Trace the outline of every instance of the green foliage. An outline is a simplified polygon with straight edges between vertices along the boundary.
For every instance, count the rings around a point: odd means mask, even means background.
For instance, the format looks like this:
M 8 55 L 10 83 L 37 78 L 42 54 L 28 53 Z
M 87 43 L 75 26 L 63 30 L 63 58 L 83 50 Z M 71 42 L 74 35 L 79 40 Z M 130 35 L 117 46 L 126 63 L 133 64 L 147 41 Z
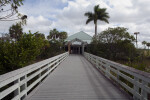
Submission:
M 144 41 L 143 40 L 142 45 L 144 45 L 144 49 L 146 49 L 146 45 L 147 43 L 148 42 Z
M 65 31 L 59 33 L 59 38 L 63 43 L 64 41 L 67 37 L 68 37 L 67 32 L 63 32 Z
M 45 39 L 45 35 L 41 33 L 37 32 L 33 34 L 35 34 L 35 37 Z
M 21 41 L 18 42 L 18 44 L 20 47 L 20 51 L 21 51 L 20 55 L 23 55 L 23 58 L 20 60 L 25 60 L 27 62 L 34 60 L 35 60 L 35 59 L 39 54 L 40 56 L 40 52 L 41 50 L 44 46 L 44 42 L 45 40 L 41 37 L 36 37 L 36 34 L 38 33 L 31 34 L 31 32 L 28 33 L 30 34 L 24 34 L 22 38 L 21 37 Z
M 63 42 L 64 42 L 64 41 L 68 36 L 67 37 L 67 32 L 60 32 L 56 29 L 52 29 L 54 30 L 50 30 L 49 35 L 48 34 L 47 39 L 52 40 L 57 40 Z
M 49 42 L 51 46 L 50 48 L 46 48 L 45 54 L 44 52 L 45 57 L 48 57 L 48 55 L 51 56 L 55 56 L 53 55 L 58 53 L 57 52 L 61 51 L 59 52 L 63 52 L 62 48 L 63 50 L 64 40 L 68 37 L 67 32 L 61 31 L 63 32 L 60 32 L 56 29 L 52 29 L 54 30 L 50 30 L 50 32 L 48 36 L 47 37 L 49 40 Z M 51 53 L 48 52 L 51 51 Z
M 150 56 L 150 52 L 149 47 L 150 47 L 150 43 L 146 43 L 146 44 L 148 48 L 148 56 Z
M 1 74 L 17 69 L 28 65 L 34 62 L 35 62 L 52 57 L 52 56 L 56 56 L 56 55 L 64 52 L 62 46 L 63 48 L 64 43 L 64 39 L 68 38 L 67 37 L 67 33 L 65 32 L 59 32 L 55 29 L 50 31 L 50 33 L 52 33 L 50 37 L 51 37 L 50 41 L 46 40 L 44 34 L 37 32 L 36 32 L 32 34 L 29 30 L 29 33 L 23 33 L 22 30 L 21 24 L 16 23 L 18 24 L 14 25 L 12 25 L 9 30 L 9 34 L 5 34 L 5 37 L 0 37 L 0 74 Z M 11 37 L 12 39 L 9 38 Z
M 3 6 L 10 4 L 10 5 L 14 6 L 17 5 L 15 6 L 19 6 L 23 5 L 23 1 L 25 0 L 0 0 L 0 4 Z
M 28 17 L 25 15 L 20 18 L 19 16 L 20 14 L 18 12 L 18 7 L 24 4 L 23 3 L 24 0 L 0 0 L 0 13 L 1 17 L 0 15 L 0 21 L 8 21 L 17 20 L 12 18 L 13 16 L 14 18 L 14 16 L 19 18 L 20 19 L 24 20 L 25 19 Z
M 108 59 L 115 60 L 127 60 L 128 62 L 128 58 L 129 59 L 133 60 L 135 55 L 136 55 L 137 51 L 136 53 L 136 48 L 135 48 L 133 43 L 131 42 L 134 41 L 134 37 L 128 33 L 126 28 L 120 27 L 116 27 L 118 28 L 109 28 L 102 32 L 103 33 L 98 34 L 97 39 L 93 38 L 94 39 L 92 43 L 88 46 L 92 49 L 88 49 L 89 51 L 90 52 L 94 54 Z
M 1 74 L 3 71 L 3 73 L 11 71 L 27 65 L 32 61 L 35 60 L 38 55 L 40 55 L 41 50 L 44 46 L 44 39 L 40 37 L 36 37 L 35 34 L 37 33 L 31 34 L 31 32 L 27 33 L 29 34 L 23 34 L 19 41 L 13 42 L 15 41 L 9 41 L 3 42 L 5 41 L 0 41 L 1 46 L 0 49 L 0 62 Z
M 58 36 L 59 32 L 58 33 L 57 29 L 52 29 L 54 30 L 50 30 L 49 35 L 46 37 L 50 40 L 55 39 L 56 40 L 57 39 L 59 35 Z
M 16 24 L 11 26 L 9 29 L 9 34 L 11 38 L 16 40 L 17 41 L 20 39 L 23 34 L 23 29 L 20 23 L 16 23 Z
M 64 52 L 63 48 L 61 48 L 62 44 L 60 41 L 54 40 L 53 41 L 49 41 L 49 43 L 47 40 L 48 44 L 50 45 L 45 46 L 45 47 L 42 51 L 40 55 L 39 54 L 38 59 L 46 59 L 50 57 L 54 56 L 63 52 Z
M 137 56 L 139 57 L 135 57 L 134 61 L 131 62 L 130 59 L 128 62 L 122 63 L 130 67 L 132 67 L 139 70 L 146 71 L 147 65 L 144 60 L 146 59 L 141 59 L 141 56 Z
M 95 39 L 94 37 L 92 43 L 88 45 L 87 52 L 89 52 L 95 55 L 118 62 L 134 68 L 140 70 L 149 72 L 149 64 L 150 66 L 149 59 L 145 57 L 147 57 L 148 56 L 144 56 L 143 50 L 140 50 L 136 49 L 133 43 L 135 39 L 133 36 L 128 33 L 126 28 L 122 27 L 118 27 L 114 28 L 109 28 L 99 34 L 98 35 Z M 145 40 L 143 43 L 145 47 L 146 43 L 147 44 Z
M 135 40 L 134 36 L 130 35 L 127 31 L 129 29 L 122 27 L 118 27 L 114 28 L 109 28 L 105 30 L 99 34 L 98 33 L 97 39 L 99 42 L 108 43 L 116 43 L 123 40 L 128 40 L 132 42 Z
M 13 25 L 10 29 L 10 34 L 6 34 L 7 39 L 3 38 L 0 38 L 0 74 L 1 74 L 17 69 L 38 61 L 49 58 L 56 55 L 61 53 L 64 52 L 62 46 L 63 48 L 64 41 L 67 37 L 67 33 L 65 32 L 58 32 L 57 36 L 58 35 L 57 39 L 52 39 L 49 41 L 45 39 L 45 35 L 41 33 L 37 32 L 32 34 L 29 30 L 29 33 L 23 33 L 20 24 L 15 24 L 17 25 Z M 9 36 L 11 36 L 13 39 L 9 39 Z M 14 38 L 16 40 L 18 41 L 14 41 Z M 56 36 L 52 36 L 52 38 L 54 37 Z M 56 28 L 55 31 L 57 31 Z

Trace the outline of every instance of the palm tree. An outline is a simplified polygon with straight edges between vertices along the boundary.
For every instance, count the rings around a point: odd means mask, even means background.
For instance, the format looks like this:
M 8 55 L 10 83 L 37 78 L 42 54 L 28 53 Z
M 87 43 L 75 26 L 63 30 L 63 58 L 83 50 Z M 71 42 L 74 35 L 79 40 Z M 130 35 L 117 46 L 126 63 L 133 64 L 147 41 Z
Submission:
M 59 38 L 60 40 L 64 40 L 68 37 L 67 32 L 63 32 L 65 31 L 59 33 Z
M 50 30 L 49 35 L 47 37 L 48 39 L 52 39 L 56 40 L 59 36 L 58 37 L 59 33 L 57 30 L 58 29 L 52 29 L 54 30 Z
M 150 49 L 149 51 L 150 43 L 145 44 L 147 45 L 148 49 L 148 56 L 149 54 Z
M 148 42 L 144 41 L 141 43 L 144 45 L 144 49 L 146 49 L 146 45 L 147 43 Z
M 97 22 L 98 20 L 103 21 L 107 23 L 109 23 L 108 20 L 109 16 L 107 12 L 106 13 L 106 8 L 99 8 L 99 5 L 96 5 L 94 8 L 94 13 L 90 12 L 86 12 L 85 15 L 86 16 L 89 18 L 87 19 L 86 24 L 87 24 L 92 21 L 94 21 L 95 27 L 95 36 L 97 36 Z

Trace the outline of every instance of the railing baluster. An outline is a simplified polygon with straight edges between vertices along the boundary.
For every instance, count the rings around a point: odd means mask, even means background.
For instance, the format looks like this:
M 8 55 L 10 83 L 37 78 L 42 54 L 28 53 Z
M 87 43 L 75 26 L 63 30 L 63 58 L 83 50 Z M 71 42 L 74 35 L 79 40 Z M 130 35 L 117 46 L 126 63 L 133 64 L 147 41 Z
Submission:
M 99 68 L 99 63 L 98 65 L 99 61 L 98 63 L 98 57 L 96 57 L 96 67 Z
M 17 84 L 17 89 L 14 91 L 14 97 L 18 95 L 19 96 L 20 95 L 20 84 L 19 84 L 20 83 L 20 78 L 14 81 L 14 84 Z M 18 84 L 17 83 L 18 83 Z
M 134 77 L 134 85 L 133 89 L 134 87 L 134 92 L 133 96 L 134 100 L 138 100 L 137 96 L 136 98 L 136 93 L 139 93 L 139 86 L 138 88 L 137 84 L 139 81 L 140 80 L 136 77 Z
M 27 90 L 26 92 L 27 86 L 27 75 L 25 75 L 25 98 L 27 95 Z
M 51 70 L 54 70 L 67 56 L 68 58 L 69 53 L 68 52 L 64 53 L 54 57 L 48 59 L 28 66 L 5 74 L 0 76 L 0 89 L 2 89 L 4 87 L 10 86 L 9 87 L 5 89 L 0 92 L 0 100 L 6 97 L 10 94 L 13 93 L 14 97 L 13 95 L 12 100 L 20 100 L 26 97 L 27 97 L 28 94 L 27 94 L 36 84 L 41 82 L 44 78 L 45 77 L 51 73 Z M 28 87 L 27 84 L 29 81 L 33 81 Z M 11 86 L 7 85 L 9 84 L 12 84 L 13 81 L 13 85 Z M 38 79 L 35 79 L 33 78 L 38 77 Z M 46 69 L 47 71 L 44 73 L 43 73 Z M 43 67 L 44 66 L 46 67 Z M 52 66 L 54 67 L 51 67 Z
M 144 100 L 148 98 L 148 94 L 144 89 L 144 87 L 148 85 L 148 83 L 142 80 L 142 86 L 143 88 L 141 90 L 141 100 Z
M 104 75 L 110 79 L 111 79 L 111 78 L 115 80 L 114 82 L 118 82 L 116 83 L 119 84 L 124 88 L 122 89 L 125 89 L 133 95 L 133 99 L 136 100 L 148 100 L 149 98 L 148 99 L 148 94 L 150 94 L 150 86 L 147 85 L 150 84 L 150 74 L 145 72 L 140 71 L 127 66 L 116 63 L 109 60 L 107 60 L 103 58 L 101 58 L 97 56 L 93 55 L 89 53 L 84 52 L 84 54 L 85 58 L 89 61 L 99 69 L 103 72 L 105 72 L 105 74 Z M 114 72 L 116 74 L 115 76 L 110 73 L 110 71 Z M 128 85 L 129 84 L 133 84 L 133 87 Z M 140 82 L 139 83 L 139 78 L 142 81 Z M 126 80 L 122 80 L 123 77 Z M 132 78 L 133 76 L 134 78 L 134 79 Z
M 38 76 L 40 79 L 41 75 L 41 72 L 42 74 L 41 69 L 40 67 L 39 71 L 40 69 L 40 72 Z M 40 85 L 41 83 L 41 79 L 39 83 Z
M 106 77 L 110 78 L 109 73 L 110 75 L 110 66 L 108 64 L 104 64 L 106 65 L 106 72 L 105 73 Z
M 120 72 L 117 68 L 117 74 L 116 72 L 117 76 L 117 81 L 119 85 L 120 83 Z

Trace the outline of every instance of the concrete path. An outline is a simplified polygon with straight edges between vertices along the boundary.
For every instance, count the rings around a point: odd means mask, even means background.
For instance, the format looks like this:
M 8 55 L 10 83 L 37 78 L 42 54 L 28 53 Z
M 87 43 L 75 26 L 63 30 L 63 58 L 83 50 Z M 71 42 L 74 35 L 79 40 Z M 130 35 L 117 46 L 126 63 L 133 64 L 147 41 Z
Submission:
M 71 55 L 55 69 L 39 87 L 28 99 L 29 100 L 128 100 L 128 98 L 123 95 L 122 92 L 121 92 L 102 75 L 101 76 L 100 72 L 95 69 L 83 56 L 79 55 Z

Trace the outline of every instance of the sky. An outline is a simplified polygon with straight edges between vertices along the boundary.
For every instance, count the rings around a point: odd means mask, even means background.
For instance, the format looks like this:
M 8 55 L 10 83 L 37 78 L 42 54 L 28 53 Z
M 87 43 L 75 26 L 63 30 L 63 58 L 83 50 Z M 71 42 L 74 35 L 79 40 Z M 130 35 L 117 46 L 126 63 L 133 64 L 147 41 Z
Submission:
M 93 12 L 93 7 L 96 5 L 100 5 L 101 8 L 107 8 L 107 12 L 108 12 L 110 17 L 109 22 L 109 24 L 105 23 L 101 21 L 98 21 L 98 33 L 102 32 L 103 31 L 109 27 L 124 27 L 128 28 L 128 32 L 134 36 L 134 32 L 141 32 L 138 36 L 139 45 L 141 46 L 140 42 L 145 41 L 143 40 L 150 42 L 150 0 L 25 0 L 23 6 L 19 7 L 19 12 L 28 16 L 27 23 L 27 25 L 23 27 L 24 32 L 29 32 L 27 31 L 31 30 L 31 32 L 36 32 L 38 31 L 45 34 L 46 36 L 48 35 L 50 30 L 54 28 L 58 29 L 60 31 L 64 31 L 68 32 L 68 35 L 71 35 L 77 32 L 82 31 L 86 32 L 87 33 L 92 36 L 94 35 L 94 23 L 92 22 L 88 23 L 90 24 L 85 24 L 87 19 L 84 15 L 85 12 L 89 11 Z M 9 28 L 12 24 L 15 24 L 15 22 L 0 22 L 0 33 L 7 33 Z

